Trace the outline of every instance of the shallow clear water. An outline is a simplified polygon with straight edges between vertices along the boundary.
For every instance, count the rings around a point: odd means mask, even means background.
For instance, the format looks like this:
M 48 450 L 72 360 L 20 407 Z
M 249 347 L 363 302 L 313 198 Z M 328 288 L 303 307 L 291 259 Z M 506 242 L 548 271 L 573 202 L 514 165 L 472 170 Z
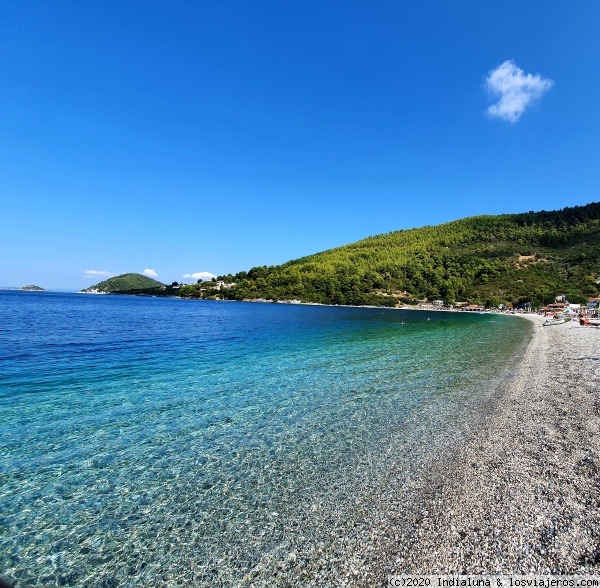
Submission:
M 530 331 L 530 324 L 510 317 L 470 314 L 220 302 L 4 291 L 0 296 L 0 574 L 24 585 L 95 585 L 112 586 L 245 584 L 265 571 L 272 558 L 309 556 L 315 545 L 340 540 L 340 521 L 352 518 L 352 509 L 385 482 L 391 447 L 407 469 L 417 467 L 415 447 L 432 447 L 481 395 L 486 383 L 517 357 Z

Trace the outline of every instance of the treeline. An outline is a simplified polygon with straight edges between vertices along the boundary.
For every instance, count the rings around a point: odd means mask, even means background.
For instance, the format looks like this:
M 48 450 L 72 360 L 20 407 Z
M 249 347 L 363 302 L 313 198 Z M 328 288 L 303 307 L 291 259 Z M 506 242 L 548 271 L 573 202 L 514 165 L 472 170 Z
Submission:
M 273 300 L 298 299 L 302 301 L 334 304 L 395 306 L 399 302 L 413 303 L 423 299 L 440 299 L 449 303 L 460 301 L 496 306 L 501 303 L 519 304 L 528 301 L 540 306 L 559 294 L 566 294 L 571 302 L 582 302 L 599 293 L 600 261 L 600 203 L 549 212 L 545 211 L 510 215 L 472 217 L 449 223 L 370 237 L 361 241 L 275 266 L 262 266 L 219 278 L 234 287 L 218 290 L 206 283 L 182 287 L 179 295 L 193 297 L 217 297 L 238 300 L 263 298 Z

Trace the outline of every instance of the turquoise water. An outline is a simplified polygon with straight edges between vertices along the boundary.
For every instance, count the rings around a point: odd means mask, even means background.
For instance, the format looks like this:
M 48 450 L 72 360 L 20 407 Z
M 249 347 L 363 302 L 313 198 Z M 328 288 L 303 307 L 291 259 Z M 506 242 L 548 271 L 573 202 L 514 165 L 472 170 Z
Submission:
M 391 462 L 410 475 L 423 455 L 455 428 L 484 394 L 486 384 L 517 360 L 531 329 L 528 322 L 505 316 L 330 307 L 324 307 L 0 291 L 0 575 L 25 586 L 245 585 L 273 575 L 273 562 L 285 558 L 291 575 L 301 578 L 316 547 L 342 541 L 356 504 L 367 504 L 385 482 Z

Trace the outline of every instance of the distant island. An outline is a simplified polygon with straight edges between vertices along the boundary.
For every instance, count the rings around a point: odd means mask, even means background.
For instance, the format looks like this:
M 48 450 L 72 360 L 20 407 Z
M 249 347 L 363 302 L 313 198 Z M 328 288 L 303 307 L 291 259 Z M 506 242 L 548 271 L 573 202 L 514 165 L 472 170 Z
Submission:
M 274 266 L 260 266 L 193 284 L 164 284 L 140 274 L 126 273 L 81 291 L 85 293 L 116 293 L 204 299 L 282 301 L 329 304 L 387 306 L 416 305 L 424 303 L 447 306 L 481 305 L 489 308 L 527 306 L 541 307 L 558 297 L 580 305 L 600 297 L 600 202 L 558 210 L 515 214 L 476 216 L 439 225 L 392 232 Z
M 32 291 L 37 291 L 43 292 L 47 291 L 43 288 L 36 285 L 27 285 L 19 288 L 19 290 Z

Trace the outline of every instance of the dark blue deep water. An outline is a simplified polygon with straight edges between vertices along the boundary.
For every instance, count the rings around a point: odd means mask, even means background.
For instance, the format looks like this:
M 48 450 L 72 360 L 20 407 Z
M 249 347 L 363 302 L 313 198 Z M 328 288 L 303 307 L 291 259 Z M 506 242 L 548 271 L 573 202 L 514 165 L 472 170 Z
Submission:
M 297 563 L 317 546 L 340 540 L 340 519 L 351 517 L 352 507 L 384 483 L 390 458 L 411 473 L 421 448 L 430 449 L 455 427 L 507 366 L 516 361 L 532 329 L 528 322 L 505 316 L 370 309 L 5 291 L 0 293 L 0 575 L 25 586 L 113 586 L 244 585 L 259 576 L 278 557 Z

